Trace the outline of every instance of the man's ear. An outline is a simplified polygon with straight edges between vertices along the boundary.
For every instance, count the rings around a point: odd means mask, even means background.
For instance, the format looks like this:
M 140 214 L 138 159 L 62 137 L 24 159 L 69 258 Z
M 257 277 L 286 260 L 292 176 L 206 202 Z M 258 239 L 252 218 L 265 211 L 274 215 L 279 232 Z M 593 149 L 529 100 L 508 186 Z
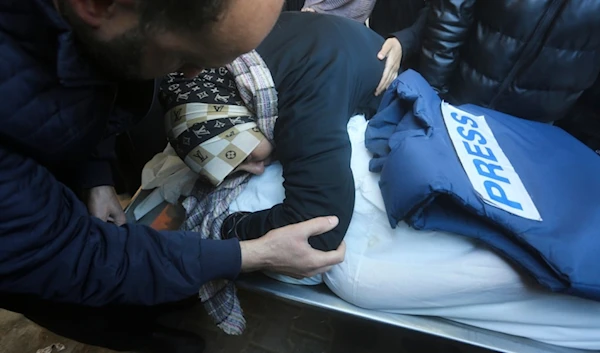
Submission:
M 94 28 L 98 28 L 104 23 L 111 20 L 116 14 L 119 7 L 135 8 L 135 0 L 65 0 L 69 4 L 73 12 L 84 22 Z

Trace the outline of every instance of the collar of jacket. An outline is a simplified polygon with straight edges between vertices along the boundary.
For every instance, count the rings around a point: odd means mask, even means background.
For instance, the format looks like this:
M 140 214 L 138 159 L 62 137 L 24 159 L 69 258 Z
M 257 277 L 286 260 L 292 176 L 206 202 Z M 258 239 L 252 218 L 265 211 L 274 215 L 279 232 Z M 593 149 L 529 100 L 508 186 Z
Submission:
M 71 27 L 59 13 L 56 8 L 53 0 L 35 0 L 43 14 L 57 30 L 59 34 L 57 40 L 58 47 L 57 58 L 57 75 L 62 85 L 69 87 L 74 87 L 96 85 L 113 85 L 117 83 L 101 78 L 97 69 L 88 61 L 83 57 L 77 47 L 75 34 L 73 32 Z

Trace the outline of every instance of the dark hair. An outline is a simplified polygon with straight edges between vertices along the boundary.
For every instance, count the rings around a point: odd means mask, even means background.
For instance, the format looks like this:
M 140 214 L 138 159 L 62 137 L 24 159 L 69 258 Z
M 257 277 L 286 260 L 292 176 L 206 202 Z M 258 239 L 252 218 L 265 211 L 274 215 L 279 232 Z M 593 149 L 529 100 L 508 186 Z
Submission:
M 137 5 L 140 12 L 140 19 L 142 24 L 142 28 L 151 29 L 167 29 L 177 31 L 196 31 L 201 30 L 213 23 L 218 21 L 223 12 L 225 11 L 228 0 L 137 0 Z

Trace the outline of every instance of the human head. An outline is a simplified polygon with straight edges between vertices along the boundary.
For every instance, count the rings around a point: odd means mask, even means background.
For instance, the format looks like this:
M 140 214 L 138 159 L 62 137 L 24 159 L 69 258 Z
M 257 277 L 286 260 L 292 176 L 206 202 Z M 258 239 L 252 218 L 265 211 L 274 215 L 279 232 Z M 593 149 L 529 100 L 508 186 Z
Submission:
M 176 71 L 182 72 L 189 77 L 195 76 L 202 68 L 220 66 L 230 62 L 238 56 L 255 48 L 269 32 L 277 19 L 285 0 L 63 0 L 54 0 L 60 13 L 72 27 L 84 52 L 88 54 L 94 63 L 112 75 L 122 78 L 145 79 L 157 78 Z
M 225 67 L 202 70 L 201 75 L 188 79 L 179 73 L 170 74 L 161 82 L 159 99 L 166 112 L 165 126 L 168 139 L 178 156 L 193 170 L 214 186 L 218 186 L 228 176 L 237 172 L 246 172 L 258 175 L 263 173 L 265 166 L 269 164 L 270 158 L 273 148 L 271 144 L 260 131 L 255 118 L 242 101 L 233 76 Z
M 258 175 L 264 172 L 265 164 L 271 153 L 272 149 L 271 144 L 260 131 L 254 121 L 227 124 L 228 118 L 217 118 L 223 114 L 214 110 L 210 104 L 203 107 L 204 103 L 198 103 L 187 107 L 182 107 L 188 111 L 194 111 L 194 119 L 204 122 L 194 124 L 186 131 L 175 137 L 180 125 L 174 126 L 169 137 L 173 141 L 179 141 L 187 135 L 191 142 L 189 147 L 178 145 L 176 150 L 185 163 L 191 170 L 204 177 L 204 179 L 214 186 L 218 186 L 229 176 L 237 172 L 247 172 Z M 224 106 L 225 110 L 234 111 L 235 106 Z M 184 148 L 187 153 L 179 153 Z M 250 120 L 250 116 L 245 116 L 246 120 Z M 205 110 L 208 114 L 200 113 Z
M 240 171 L 247 172 L 256 175 L 260 175 L 264 173 L 265 167 L 269 165 L 271 162 L 273 150 L 273 146 L 267 139 L 263 139 L 260 143 L 248 156 L 233 172 Z

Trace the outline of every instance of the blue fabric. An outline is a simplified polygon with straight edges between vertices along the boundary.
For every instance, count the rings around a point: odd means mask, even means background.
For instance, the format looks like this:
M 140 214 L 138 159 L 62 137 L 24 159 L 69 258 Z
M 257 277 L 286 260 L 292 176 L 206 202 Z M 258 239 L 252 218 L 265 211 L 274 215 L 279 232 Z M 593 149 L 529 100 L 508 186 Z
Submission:
M 53 7 L 51 0 L 9 0 L 0 2 L 0 147 L 0 293 L 31 294 L 45 299 L 96 306 L 107 304 L 154 304 L 180 300 L 195 295 L 202 284 L 216 278 L 236 278 L 241 262 L 239 243 L 235 240 L 215 242 L 201 240 L 199 234 L 182 232 L 158 232 L 144 226 L 134 225 L 118 227 L 89 216 L 86 207 L 64 183 L 79 178 L 70 178 L 73 172 L 95 176 L 99 179 L 87 185 L 107 183 L 105 153 L 96 148 L 103 139 L 129 126 L 131 117 L 114 107 L 117 85 L 100 77 L 79 53 L 72 33 Z M 100 157 L 87 163 L 90 156 Z
M 394 228 L 401 219 L 417 229 L 445 230 L 483 241 L 519 265 L 545 286 L 553 290 L 593 299 L 600 300 L 600 274 L 597 257 L 600 252 L 600 158 L 591 150 L 559 128 L 550 125 L 524 120 L 473 105 L 465 105 L 458 108 L 477 116 L 483 115 L 502 149 L 522 181 L 543 220 L 537 221 L 520 217 L 484 202 L 474 189 L 460 162 L 445 125 L 440 108 L 441 101 L 424 79 L 414 71 L 406 71 L 394 82 L 384 97 L 378 114 L 370 121 L 366 136 L 367 147 L 374 155 L 370 167 L 372 171 L 381 173 L 380 185 L 390 222 Z

